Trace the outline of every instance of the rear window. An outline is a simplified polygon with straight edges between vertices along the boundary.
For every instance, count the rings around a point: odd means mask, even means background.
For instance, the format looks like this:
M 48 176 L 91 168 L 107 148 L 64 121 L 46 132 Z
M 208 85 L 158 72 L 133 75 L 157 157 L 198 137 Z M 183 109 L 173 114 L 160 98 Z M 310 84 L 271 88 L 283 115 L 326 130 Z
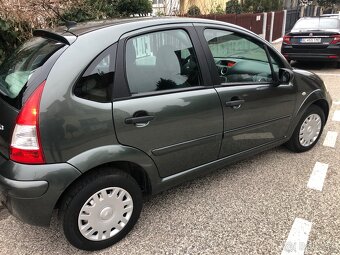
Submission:
M 294 27 L 294 29 L 338 29 L 339 27 L 339 21 L 338 19 L 324 18 L 316 19 L 302 19 L 298 21 Z
M 13 55 L 6 59 L 4 61 L 0 67 L 0 92 L 2 95 L 11 99 L 15 99 L 20 93 L 33 73 L 40 67 L 59 49 L 65 45 L 54 41 L 41 38 L 35 38 L 28 41 L 16 50 Z

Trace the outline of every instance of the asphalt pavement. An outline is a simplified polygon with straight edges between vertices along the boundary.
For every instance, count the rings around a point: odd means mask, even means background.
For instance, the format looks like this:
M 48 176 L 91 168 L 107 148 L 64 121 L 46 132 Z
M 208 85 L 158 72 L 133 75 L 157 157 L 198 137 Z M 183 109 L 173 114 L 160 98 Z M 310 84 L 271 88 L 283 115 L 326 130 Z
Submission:
M 95 253 L 100 254 L 240 254 L 294 254 L 330 254 L 340 254 L 340 144 L 338 135 L 333 148 L 323 145 L 328 132 L 340 132 L 340 121 L 336 121 L 336 110 L 340 111 L 340 71 L 334 64 L 303 64 L 293 63 L 294 67 L 311 70 L 321 76 L 332 96 L 333 102 L 328 121 L 318 144 L 309 152 L 297 154 L 291 152 L 282 146 L 265 152 L 159 194 L 145 203 L 140 219 L 131 233 L 124 239 L 112 247 Z M 0 254 L 89 254 L 71 247 L 64 238 L 55 215 L 50 228 L 42 228 L 27 225 L 9 215 L 6 209 L 0 209 Z M 313 181 L 317 183 L 318 189 L 313 189 Z

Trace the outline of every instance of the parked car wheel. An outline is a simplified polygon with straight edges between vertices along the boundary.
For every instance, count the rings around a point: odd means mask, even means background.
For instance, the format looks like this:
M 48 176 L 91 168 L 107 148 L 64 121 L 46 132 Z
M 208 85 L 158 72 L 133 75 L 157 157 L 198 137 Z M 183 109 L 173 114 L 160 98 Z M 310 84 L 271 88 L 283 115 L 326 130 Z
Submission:
M 307 151 L 314 147 L 321 135 L 324 127 L 325 121 L 325 115 L 322 109 L 315 105 L 311 105 L 304 114 L 296 127 L 294 132 L 292 136 L 286 145 L 291 150 L 297 152 L 302 152 Z
M 89 175 L 84 178 L 73 186 L 64 199 L 61 206 L 60 214 L 65 236 L 71 244 L 80 249 L 87 250 L 96 250 L 103 249 L 112 245 L 120 240 L 128 234 L 138 220 L 142 207 L 142 197 L 140 188 L 134 179 L 126 173 L 119 170 L 106 168 Z

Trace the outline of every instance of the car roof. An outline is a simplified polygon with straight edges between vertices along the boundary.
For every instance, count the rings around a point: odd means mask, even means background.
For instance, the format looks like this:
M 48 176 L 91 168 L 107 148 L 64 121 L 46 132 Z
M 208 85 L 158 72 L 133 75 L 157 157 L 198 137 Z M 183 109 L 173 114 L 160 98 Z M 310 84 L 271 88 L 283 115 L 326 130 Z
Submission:
M 112 40 L 128 32 L 154 26 L 190 23 L 209 25 L 218 25 L 232 28 L 238 31 L 247 33 L 248 34 L 257 37 L 256 34 L 240 26 L 220 21 L 206 19 L 183 17 L 144 17 L 142 18 L 130 18 L 105 20 L 80 23 L 75 26 L 68 29 L 65 26 L 56 28 L 54 31 L 48 30 L 37 30 L 33 35 L 55 40 L 64 43 L 65 39 L 67 40 L 67 44 L 71 45 L 77 38 L 81 38 L 86 35 L 95 36 L 93 37 L 99 36 L 98 39 L 103 38 L 103 34 L 111 33 L 112 35 Z M 101 31 L 105 29 L 105 33 Z
M 304 19 L 337 19 L 338 16 L 336 15 L 334 16 L 322 16 L 308 17 L 304 17 L 300 18 L 301 20 Z
M 336 14 L 323 14 L 320 16 L 321 18 L 332 17 L 339 17 L 340 19 L 340 13 Z
M 94 21 L 90 22 L 80 23 L 66 31 L 65 27 L 59 27 L 57 31 L 62 32 L 68 32 L 74 35 L 79 36 L 104 28 L 110 27 L 127 24 L 135 23 L 136 29 L 152 26 L 159 25 L 173 24 L 180 23 L 200 23 L 220 25 L 226 25 L 232 27 L 238 28 L 242 30 L 246 30 L 245 29 L 236 25 L 224 22 L 213 20 L 195 18 L 181 17 L 161 17 L 163 18 L 155 17 L 144 17 L 142 18 L 125 18 L 106 20 Z

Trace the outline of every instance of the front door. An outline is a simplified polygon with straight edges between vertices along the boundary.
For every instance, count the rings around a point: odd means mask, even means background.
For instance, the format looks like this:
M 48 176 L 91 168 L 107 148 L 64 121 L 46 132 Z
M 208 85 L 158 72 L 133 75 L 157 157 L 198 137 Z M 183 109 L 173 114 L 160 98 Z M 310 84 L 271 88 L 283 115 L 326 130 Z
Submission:
M 154 161 L 158 168 L 161 177 L 166 177 L 217 159 L 221 143 L 223 127 L 223 116 L 218 94 L 211 84 L 207 86 L 207 81 L 202 78 L 201 71 L 204 67 L 198 63 L 199 56 L 194 49 L 192 39 L 195 35 L 193 27 L 183 26 L 181 28 L 175 27 L 165 30 L 158 30 L 138 32 L 120 41 L 120 49 L 124 49 L 125 53 L 118 61 L 125 64 L 123 69 L 125 80 L 120 80 L 120 87 L 124 82 L 129 89 L 129 98 L 115 100 L 113 104 L 114 123 L 118 140 L 121 144 L 134 147 L 147 153 Z
M 224 131 L 220 157 L 225 157 L 249 150 L 250 149 L 272 143 L 284 138 L 289 127 L 295 105 L 296 89 L 292 84 L 288 84 L 274 85 L 274 72 L 278 73 L 278 71 L 281 66 L 280 59 L 273 50 L 264 46 L 262 42 L 248 35 L 222 29 L 200 29 L 205 48 L 218 75 L 218 81 L 215 87 L 220 97 L 224 115 Z

